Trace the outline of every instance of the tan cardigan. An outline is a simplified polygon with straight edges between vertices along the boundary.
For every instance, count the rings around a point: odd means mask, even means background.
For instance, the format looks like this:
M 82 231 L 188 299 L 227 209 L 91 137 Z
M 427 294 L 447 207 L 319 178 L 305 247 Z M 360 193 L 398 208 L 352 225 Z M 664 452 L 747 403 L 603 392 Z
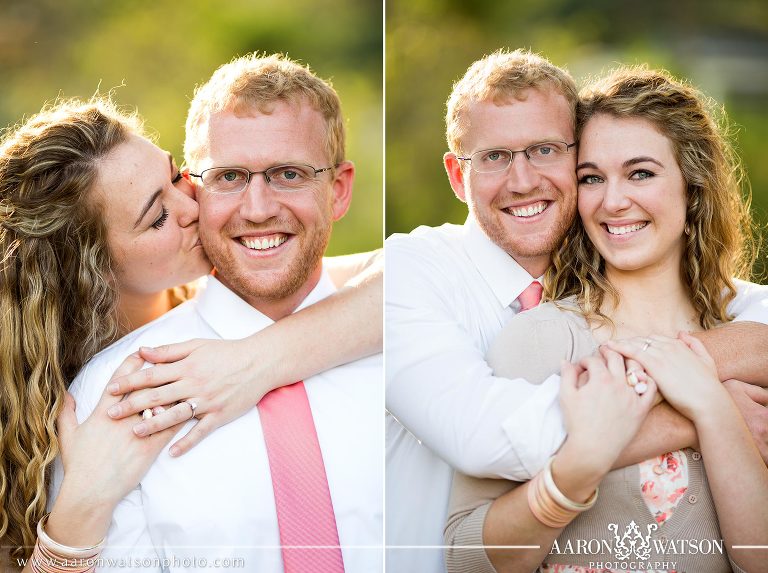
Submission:
M 656 522 L 647 509 L 641 496 L 638 465 L 610 472 L 601 484 L 597 503 L 592 509 L 579 516 L 564 529 L 556 541 L 561 553 L 552 553 L 545 558 L 548 564 L 566 564 L 608 568 L 615 563 L 617 569 L 634 566 L 636 571 L 655 562 L 668 564 L 660 568 L 686 573 L 743 573 L 727 556 L 700 454 L 687 448 L 689 475 L 688 491 L 670 519 L 655 531 L 648 531 Z M 537 385 L 560 368 L 560 360 L 575 361 L 594 352 L 598 345 L 582 316 L 547 303 L 517 316 L 506 326 L 489 351 L 488 360 L 497 375 L 511 378 L 522 377 Z M 446 545 L 479 546 L 483 544 L 482 530 L 486 514 L 492 501 L 521 484 L 504 480 L 474 478 L 455 472 L 445 538 Z M 448 573 L 496 573 L 483 549 L 448 549 L 445 554 Z M 624 539 L 625 533 L 634 538 L 633 520 L 642 538 L 635 540 L 636 554 Z M 679 554 L 666 554 L 656 548 L 674 542 Z M 620 560 L 622 546 L 628 549 L 629 555 Z M 651 545 L 647 559 L 642 548 Z M 579 540 L 585 551 L 578 555 Z M 616 531 L 609 530 L 609 524 L 615 524 Z M 615 532 L 623 541 L 616 543 Z M 606 548 L 612 545 L 613 553 Z M 689 540 L 695 543 L 695 550 Z

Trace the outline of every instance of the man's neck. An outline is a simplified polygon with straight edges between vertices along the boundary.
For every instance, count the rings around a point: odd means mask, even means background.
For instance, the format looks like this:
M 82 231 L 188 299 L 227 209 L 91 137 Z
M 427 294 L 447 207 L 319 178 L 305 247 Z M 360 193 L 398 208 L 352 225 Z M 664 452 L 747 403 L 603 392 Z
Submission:
M 301 286 L 297 291 L 286 297 L 280 298 L 250 297 L 246 294 L 237 292 L 222 280 L 224 284 L 254 308 L 272 320 L 277 321 L 293 313 L 302 303 L 318 284 L 322 275 L 322 267 L 320 264 L 317 269 L 311 273 L 309 277 Z M 221 280 L 220 275 L 217 279 Z
M 545 273 L 551 262 L 551 257 L 547 255 L 536 257 L 522 257 L 509 255 L 533 278 L 541 277 Z

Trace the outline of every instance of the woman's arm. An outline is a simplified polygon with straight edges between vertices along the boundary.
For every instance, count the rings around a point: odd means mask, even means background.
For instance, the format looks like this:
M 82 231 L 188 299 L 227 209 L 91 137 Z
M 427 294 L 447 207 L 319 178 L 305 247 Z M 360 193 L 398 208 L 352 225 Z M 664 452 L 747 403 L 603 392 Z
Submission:
M 763 544 L 768 537 L 768 471 L 746 425 L 728 392 L 718 380 L 715 362 L 698 339 L 682 332 L 678 340 L 653 336 L 651 345 L 636 357 L 658 384 L 666 399 L 695 425 L 711 491 L 717 512 L 720 528 L 727 546 Z M 728 554 L 738 566 L 747 571 L 756 571 L 765 565 L 765 556 L 758 551 L 733 550 Z
M 328 273 L 335 286 L 339 288 L 346 286 L 355 286 L 383 272 L 384 258 L 384 249 L 378 249 L 373 251 L 323 258 L 323 268 Z
M 626 383 L 623 361 L 618 354 L 607 351 L 604 358 L 590 357 L 583 360 L 581 369 L 564 362 L 560 401 L 569 435 L 564 445 L 555 456 L 552 465 L 552 477 L 558 489 L 573 502 L 583 503 L 591 496 L 627 442 L 632 439 L 654 400 L 654 387 L 640 397 Z M 448 521 L 446 544 L 486 545 L 485 550 L 455 548 L 446 552 L 449 573 L 485 571 L 512 572 L 531 572 L 542 562 L 562 529 L 545 525 L 532 512 L 528 497 L 532 481 L 502 495 L 492 502 L 463 515 L 452 515 Z M 452 504 L 466 504 L 472 495 L 479 500 L 485 496 L 483 487 L 498 487 L 498 480 L 474 480 L 481 486 L 473 491 L 464 478 L 457 481 L 459 491 L 454 488 Z M 509 549 L 510 545 L 539 546 L 539 549 Z M 595 443 L 600 443 L 602 447 L 596 450 Z M 497 485 L 481 483 L 495 481 Z
M 380 251 L 348 258 L 346 263 L 337 267 L 337 280 L 350 276 L 345 285 L 333 295 L 285 318 L 246 339 L 234 341 L 195 340 L 140 351 L 143 358 L 158 365 L 116 380 L 112 391 L 116 394 L 132 393 L 109 413 L 117 420 L 158 405 L 175 403 L 191 398 L 197 403 L 196 415 L 200 421 L 171 448 L 171 455 L 182 455 L 215 429 L 237 418 L 256 405 L 267 392 L 345 363 L 381 352 L 383 342 L 383 258 Z M 177 410 L 172 409 L 136 425 L 138 435 L 149 435 L 175 423 L 190 410 L 184 405 Z
M 78 425 L 75 413 L 75 402 L 71 395 L 66 394 L 64 406 L 57 420 L 60 453 L 64 469 L 64 476 L 44 529 L 47 535 L 57 543 L 74 548 L 93 547 L 103 540 L 111 523 L 113 513 L 120 500 L 136 487 L 148 469 L 179 428 L 175 426 L 158 433 L 143 441 L 132 433 L 133 420 L 114 422 L 106 414 L 107 409 L 121 400 L 122 396 L 113 396 L 105 391 L 95 409 L 83 423 Z M 131 355 L 116 372 L 115 376 L 124 375 L 141 368 L 144 361 L 137 355 Z M 24 569 L 24 573 L 32 573 L 29 563 Z

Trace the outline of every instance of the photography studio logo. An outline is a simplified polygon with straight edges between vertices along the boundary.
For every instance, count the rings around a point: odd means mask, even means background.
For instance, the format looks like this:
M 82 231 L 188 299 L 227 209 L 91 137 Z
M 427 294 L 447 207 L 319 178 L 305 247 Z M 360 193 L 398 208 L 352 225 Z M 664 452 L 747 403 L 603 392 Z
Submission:
M 633 520 L 625 528 L 617 523 L 608 524 L 607 529 L 613 534 L 601 539 L 568 539 L 564 541 L 555 540 L 549 555 L 590 555 L 595 560 L 589 562 L 589 569 L 600 569 L 630 570 L 635 571 L 677 569 L 676 555 L 721 555 L 725 552 L 723 540 L 710 540 L 668 539 L 665 535 L 652 536 L 660 527 L 655 523 L 647 524 L 643 529 Z
M 608 525 L 608 529 L 613 532 L 614 536 L 613 555 L 617 560 L 624 561 L 633 556 L 640 560 L 648 561 L 651 551 L 651 534 L 658 529 L 658 525 L 654 523 L 647 525 L 647 534 L 643 537 L 637 524 L 633 521 L 627 526 L 623 535 L 618 535 L 619 528 L 618 524 L 612 523 Z

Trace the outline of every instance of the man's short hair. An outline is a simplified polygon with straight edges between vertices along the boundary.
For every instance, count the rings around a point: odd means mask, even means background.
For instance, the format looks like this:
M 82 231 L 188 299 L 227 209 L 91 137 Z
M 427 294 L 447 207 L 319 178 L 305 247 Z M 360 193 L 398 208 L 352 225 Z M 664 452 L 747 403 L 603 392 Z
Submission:
M 323 116 L 327 125 L 325 146 L 329 159 L 335 164 L 341 163 L 345 156 L 345 132 L 339 98 L 330 83 L 319 78 L 309 68 L 296 62 L 281 54 L 263 55 L 254 53 L 237 58 L 218 68 L 207 82 L 197 88 L 188 112 L 184 150 L 186 161 L 190 164 L 197 160 L 205 144 L 204 130 L 211 116 L 226 109 L 240 115 L 255 112 L 269 114 L 275 102 L 293 103 L 308 103 Z
M 567 71 L 556 66 L 541 56 L 526 50 L 519 49 L 511 52 L 501 49 L 473 63 L 462 78 L 454 84 L 452 92 L 447 103 L 446 126 L 446 136 L 449 149 L 453 152 L 459 154 L 466 152 L 462 149 L 461 141 L 468 128 L 467 115 L 468 108 L 474 103 L 488 101 L 502 105 L 520 97 L 525 90 L 532 89 L 555 90 L 566 98 L 574 118 L 578 96 L 575 82 Z

